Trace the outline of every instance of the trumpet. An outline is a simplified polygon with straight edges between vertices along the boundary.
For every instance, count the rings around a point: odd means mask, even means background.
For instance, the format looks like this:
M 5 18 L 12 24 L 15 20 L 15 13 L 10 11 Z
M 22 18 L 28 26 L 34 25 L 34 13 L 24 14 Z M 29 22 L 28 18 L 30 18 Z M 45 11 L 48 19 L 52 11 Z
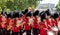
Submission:
M 1 25 L 4 29 L 5 26 L 5 22 L 2 22 Z
M 23 22 L 19 20 L 18 20 L 16 24 L 17 27 L 21 26 L 22 27 L 23 26 Z
M 12 27 L 13 26 L 9 25 L 7 26 L 7 30 L 10 30 Z

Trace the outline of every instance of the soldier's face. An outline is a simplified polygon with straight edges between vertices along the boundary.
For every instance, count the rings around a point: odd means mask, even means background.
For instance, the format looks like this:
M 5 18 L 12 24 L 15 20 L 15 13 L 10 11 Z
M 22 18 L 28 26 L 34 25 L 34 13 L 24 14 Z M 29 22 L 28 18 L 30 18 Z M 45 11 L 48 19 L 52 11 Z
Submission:
M 27 16 L 28 19 L 31 19 L 29 18 L 31 17 Z
M 16 19 L 17 20 L 18 20 L 17 16 Z
M 46 19 L 43 19 L 43 22 L 46 22 Z
M 56 20 L 59 20 L 59 18 L 56 18 Z
M 41 19 L 39 16 L 37 20 L 40 21 Z
M 4 15 L 2 18 L 2 21 L 5 21 L 6 19 Z
M 50 18 L 50 16 L 47 16 L 47 18 Z

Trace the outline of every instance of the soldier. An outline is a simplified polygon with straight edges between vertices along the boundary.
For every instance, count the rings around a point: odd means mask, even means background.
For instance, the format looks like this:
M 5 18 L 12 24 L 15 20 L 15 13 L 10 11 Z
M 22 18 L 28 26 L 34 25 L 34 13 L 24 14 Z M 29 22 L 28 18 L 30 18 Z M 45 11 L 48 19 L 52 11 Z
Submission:
M 47 30 L 46 25 L 42 22 L 40 22 L 39 26 L 40 24 L 40 35 L 47 35 Z
M 0 26 L 1 28 L 1 35 L 2 35 L 6 34 L 5 33 L 6 24 L 5 26 L 6 23 L 6 19 L 5 16 L 2 16 L 2 21 Z M 4 33 L 4 34 L 3 34 L 3 33 Z
M 32 28 L 31 24 L 31 20 L 29 19 L 32 19 L 28 16 L 27 15 L 28 21 L 25 25 L 24 23 L 24 28 L 26 32 L 26 35 L 31 35 L 31 28 Z
M 56 27 L 57 25 L 58 29 L 55 34 L 57 35 L 60 35 L 60 24 L 59 26 L 60 23 L 59 16 L 56 12 L 54 15 L 54 17 L 56 22 L 55 25 Z M 57 34 L 57 33 L 58 33 L 59 34 Z
M 17 19 L 16 24 L 14 24 L 13 29 L 13 35 L 22 35 L 21 32 L 21 24 L 22 24 L 18 18 Z
M 47 20 L 46 20 L 48 28 L 50 28 L 50 31 L 53 26 L 52 19 L 50 18 L 50 14 L 47 15 Z
M 49 18 L 51 17 L 49 13 L 47 16 L 47 21 L 46 19 L 48 29 L 52 34 L 57 35 L 55 33 L 57 32 L 54 32 L 59 30 L 58 29 L 56 25 L 57 24 L 53 18 Z M 56 30 L 56 29 L 57 29 L 58 30 Z
M 13 20 L 11 18 L 9 22 L 7 25 L 7 31 L 6 35 L 12 35 L 12 32 L 11 34 L 13 25 Z
M 46 15 L 44 12 L 41 16 L 41 22 L 39 24 L 40 28 L 39 26 L 40 30 L 40 35 L 47 35 L 47 29 L 48 31 L 47 27 L 46 18 L 45 14 Z
M 39 27 L 38 25 L 39 25 L 37 22 L 37 18 L 35 17 L 33 25 L 33 35 L 38 35 L 38 31 Z
M 39 12 L 39 10 L 36 10 L 33 15 L 34 16 L 33 20 L 34 18 L 33 27 L 33 35 L 38 35 L 39 33 L 39 26 L 38 22 L 41 20 Z

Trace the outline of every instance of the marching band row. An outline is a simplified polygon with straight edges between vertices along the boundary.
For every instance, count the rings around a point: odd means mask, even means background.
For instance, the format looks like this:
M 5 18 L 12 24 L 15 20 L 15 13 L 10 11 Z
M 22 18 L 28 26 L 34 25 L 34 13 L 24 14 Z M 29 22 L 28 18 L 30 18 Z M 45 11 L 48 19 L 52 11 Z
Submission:
M 47 14 L 47 18 L 45 18 L 41 19 L 41 16 L 29 17 L 31 16 L 25 16 L 25 15 L 19 18 L 18 17 L 11 19 L 13 18 L 7 18 L 3 15 L 0 15 L 0 35 L 23 35 L 24 32 L 26 32 L 26 35 L 31 35 L 31 33 L 34 35 L 39 35 L 37 34 L 44 35 L 60 35 L 60 17 L 58 15 L 58 17 L 54 19 L 55 18 L 49 18 L 52 16 L 48 15 Z M 55 14 L 55 16 L 56 16 L 56 15 Z

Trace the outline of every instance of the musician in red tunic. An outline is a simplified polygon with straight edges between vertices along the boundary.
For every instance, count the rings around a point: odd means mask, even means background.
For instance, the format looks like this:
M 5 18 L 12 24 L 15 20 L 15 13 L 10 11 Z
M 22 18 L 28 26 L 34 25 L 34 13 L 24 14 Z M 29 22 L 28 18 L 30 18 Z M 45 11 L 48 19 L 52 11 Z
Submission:
M 0 35 L 1 33 L 1 28 L 2 16 L 0 14 Z
M 39 33 L 39 25 L 38 20 L 39 22 L 40 18 L 39 16 L 36 16 L 34 20 L 33 27 L 33 35 L 38 35 Z
M 56 33 L 58 30 L 57 25 L 58 23 L 53 19 L 55 18 L 49 18 L 52 16 L 48 15 L 47 16 L 47 21 L 46 19 L 48 30 L 49 31 L 51 31 L 53 35 L 54 32 L 54 35 L 58 34 Z M 55 16 L 54 15 L 54 17 L 55 17 Z
M 2 16 L 0 14 L 0 24 L 2 21 Z
M 26 35 L 31 35 L 31 28 L 32 28 L 31 24 L 32 24 L 30 19 L 32 19 L 28 16 L 27 15 L 28 20 L 27 23 L 24 24 L 24 28 L 26 32 Z
M 6 24 L 8 25 L 11 19 L 10 17 L 5 19 L 7 20 Z
M 47 15 L 47 21 L 46 19 L 48 29 L 51 30 L 52 26 L 53 28 L 53 24 L 52 21 L 53 21 L 50 17 L 50 15 Z
M 3 15 L 2 17 L 2 22 L 0 23 L 1 35 L 2 35 L 6 34 L 5 33 L 6 24 L 5 26 L 6 23 L 6 19 Z M 5 34 L 3 34 L 3 33 L 4 33 Z
M 58 14 L 56 13 L 55 12 L 54 17 L 56 21 L 56 25 L 58 28 L 58 33 L 57 31 L 58 34 L 56 35 L 60 35 L 60 18 Z
M 47 35 L 47 32 L 46 27 L 44 23 L 40 23 L 40 35 Z
M 22 27 L 22 22 L 18 19 L 16 22 L 16 24 L 14 24 L 13 29 L 13 35 L 19 35 L 17 34 L 22 35 L 21 32 L 21 27 L 22 29 L 21 25 Z
M 6 35 L 12 35 L 11 31 L 12 33 L 13 21 L 14 20 L 10 19 L 7 25 L 6 30 L 7 30 L 6 33 L 7 31 Z
M 48 31 L 46 24 L 46 19 L 45 16 L 42 20 L 42 21 L 39 22 L 39 23 L 40 35 L 47 35 L 47 29 Z

